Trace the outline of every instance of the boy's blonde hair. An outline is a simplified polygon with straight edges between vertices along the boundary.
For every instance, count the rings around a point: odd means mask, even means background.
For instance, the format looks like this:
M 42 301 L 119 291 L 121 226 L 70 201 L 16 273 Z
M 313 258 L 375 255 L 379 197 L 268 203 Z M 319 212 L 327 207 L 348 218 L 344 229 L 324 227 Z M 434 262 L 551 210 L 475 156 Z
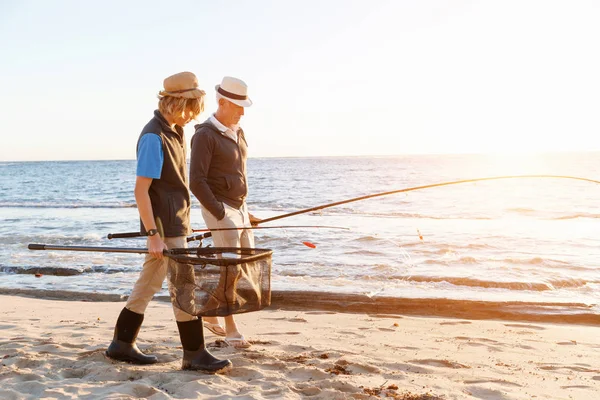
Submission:
M 159 105 L 158 103 L 159 112 L 164 116 L 180 116 L 187 111 L 191 111 L 194 119 L 196 119 L 204 110 L 204 94 L 198 98 L 187 98 L 168 96 L 159 96 Z

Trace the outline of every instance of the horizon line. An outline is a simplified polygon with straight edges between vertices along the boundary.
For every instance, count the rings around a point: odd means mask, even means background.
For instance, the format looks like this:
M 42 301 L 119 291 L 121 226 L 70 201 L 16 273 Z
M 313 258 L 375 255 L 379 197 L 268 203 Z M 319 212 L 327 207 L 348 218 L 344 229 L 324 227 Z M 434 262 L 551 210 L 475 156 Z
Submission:
M 304 158 L 308 159 L 313 158 L 385 158 L 398 157 L 421 156 L 533 156 L 540 155 L 563 154 L 600 153 L 600 149 L 592 150 L 558 150 L 536 151 L 521 151 L 475 152 L 453 153 L 434 152 L 428 153 L 412 153 L 390 154 L 375 154 L 353 155 L 316 155 L 296 156 L 292 155 L 288 156 L 256 156 L 248 157 L 248 159 L 300 159 Z M 14 162 L 66 162 L 99 161 L 135 161 L 135 158 L 112 159 L 108 158 L 98 158 L 94 159 L 51 159 L 29 160 L 0 160 L 1 163 Z M 187 161 L 190 161 L 188 156 Z

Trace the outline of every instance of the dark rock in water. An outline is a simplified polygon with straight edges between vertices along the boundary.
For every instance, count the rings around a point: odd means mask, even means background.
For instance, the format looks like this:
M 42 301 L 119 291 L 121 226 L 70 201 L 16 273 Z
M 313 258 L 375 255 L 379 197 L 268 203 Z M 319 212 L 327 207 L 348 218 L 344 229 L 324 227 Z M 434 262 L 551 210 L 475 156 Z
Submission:
M 21 274 L 33 274 L 37 276 L 40 275 L 69 276 L 73 276 L 82 274 L 88 270 L 74 269 L 75 268 L 54 267 L 6 267 L 0 267 L 0 272 L 8 273 Z

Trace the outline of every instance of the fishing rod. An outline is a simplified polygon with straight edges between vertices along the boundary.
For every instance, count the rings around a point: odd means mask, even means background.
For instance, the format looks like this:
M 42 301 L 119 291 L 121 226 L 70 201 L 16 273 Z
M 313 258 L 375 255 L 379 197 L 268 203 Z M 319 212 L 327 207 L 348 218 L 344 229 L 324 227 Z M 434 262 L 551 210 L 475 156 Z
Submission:
M 583 181 L 593 183 L 600 184 L 600 181 L 586 178 L 562 175 L 509 175 L 503 176 L 477 178 L 444 182 L 389 191 L 367 195 L 317 206 L 260 220 L 256 224 L 262 224 L 298 215 L 303 214 L 357 201 L 394 194 L 445 186 L 467 183 L 506 179 L 541 178 L 567 179 Z M 133 237 L 144 236 L 138 232 L 130 232 L 132 233 L 109 234 L 108 239 L 117 238 Z M 229 228 L 213 229 L 213 231 L 222 230 L 255 229 L 263 229 L 268 227 L 259 227 L 255 226 L 250 228 Z M 200 238 L 207 238 L 211 236 L 209 231 Z M 198 239 L 189 239 L 189 241 L 194 240 Z
M 229 231 L 234 230 L 257 229 L 278 229 L 301 228 L 324 228 L 331 229 L 350 230 L 350 228 L 344 227 L 335 226 L 313 225 L 290 225 L 288 226 L 276 226 L 260 227 L 256 226 L 248 227 L 221 228 L 211 229 L 208 228 L 204 229 L 192 229 L 192 232 L 196 233 L 201 232 L 206 232 L 209 234 L 188 237 L 188 241 L 199 240 L 194 238 L 207 238 L 213 236 L 209 233 L 216 231 Z M 139 232 L 128 232 L 124 233 L 109 233 L 107 236 L 108 239 L 125 238 L 129 238 L 147 236 Z
M 281 219 L 327 208 L 371 198 L 379 197 L 394 194 L 419 190 L 431 188 L 458 184 L 485 181 L 505 179 L 528 178 L 552 178 L 577 180 L 600 184 L 600 181 L 586 178 L 560 175 L 512 175 L 508 176 L 500 176 L 452 181 L 426 185 L 390 191 L 357 197 L 313 207 L 261 220 L 257 223 L 265 223 L 275 221 Z

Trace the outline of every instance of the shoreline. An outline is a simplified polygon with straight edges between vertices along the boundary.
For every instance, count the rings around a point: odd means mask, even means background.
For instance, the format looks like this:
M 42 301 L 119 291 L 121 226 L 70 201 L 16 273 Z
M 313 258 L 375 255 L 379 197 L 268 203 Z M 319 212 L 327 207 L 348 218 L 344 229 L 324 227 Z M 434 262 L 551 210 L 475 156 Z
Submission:
M 271 291 L 271 305 L 263 310 L 312 311 L 325 311 L 360 314 L 389 314 L 428 317 L 461 318 L 473 320 L 495 320 L 552 323 L 579 325 L 600 326 L 600 315 L 592 313 L 592 306 L 581 303 L 562 303 L 500 302 L 427 298 L 369 297 L 365 295 L 310 291 Z M 124 302 L 129 297 L 125 295 L 38 289 L 0 288 L 0 295 L 17 296 L 40 299 L 92 302 Z M 170 296 L 154 296 L 154 302 L 170 303 Z
M 89 302 L 46 300 L 0 295 L 0 312 L 3 337 L 0 341 L 0 397 L 4 399 L 93 399 L 100 398 L 123 399 L 150 398 L 154 400 L 185 398 L 224 399 L 374 399 L 387 397 L 409 400 L 494 399 L 592 399 L 600 390 L 600 328 L 546 323 L 527 324 L 502 321 L 453 319 L 394 315 L 340 313 L 329 311 L 301 311 L 269 310 L 237 315 L 236 320 L 253 347 L 243 350 L 227 347 L 221 339 L 205 331 L 207 347 L 217 358 L 229 358 L 235 367 L 225 375 L 211 375 L 181 370 L 181 347 L 171 306 L 163 302 L 150 302 L 137 343 L 142 350 L 157 355 L 159 364 L 140 366 L 112 361 L 103 354 L 113 334 L 114 323 L 124 304 L 117 302 Z

